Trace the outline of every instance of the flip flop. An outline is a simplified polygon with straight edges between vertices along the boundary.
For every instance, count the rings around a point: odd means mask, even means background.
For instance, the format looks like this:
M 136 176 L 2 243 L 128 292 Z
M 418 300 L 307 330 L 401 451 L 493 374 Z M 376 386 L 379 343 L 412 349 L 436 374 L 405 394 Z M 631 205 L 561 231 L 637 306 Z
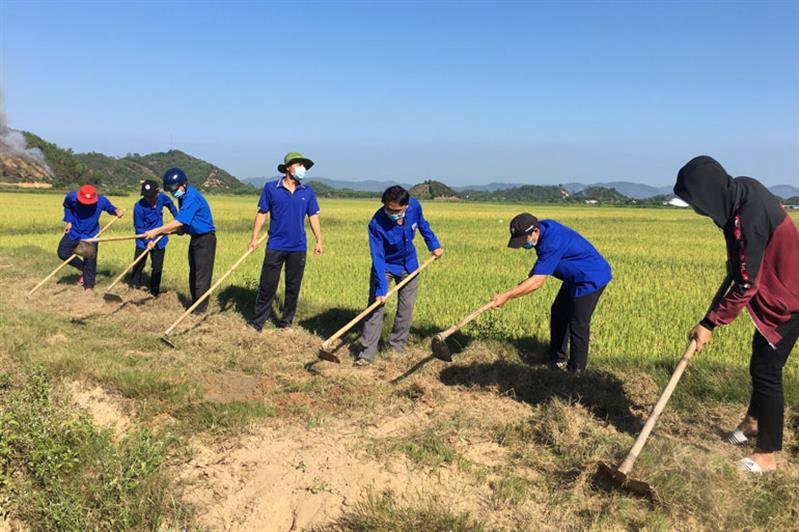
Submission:
M 353 364 L 356 368 L 365 368 L 371 365 L 372 363 L 373 362 L 365 358 L 357 358 Z
M 740 428 L 736 428 L 733 432 L 728 435 L 727 440 L 730 443 L 734 445 L 742 445 L 747 443 L 749 439 Z
M 744 458 L 740 460 L 740 463 L 744 472 L 755 475 L 762 475 L 764 472 L 760 465 L 755 462 L 750 458 Z

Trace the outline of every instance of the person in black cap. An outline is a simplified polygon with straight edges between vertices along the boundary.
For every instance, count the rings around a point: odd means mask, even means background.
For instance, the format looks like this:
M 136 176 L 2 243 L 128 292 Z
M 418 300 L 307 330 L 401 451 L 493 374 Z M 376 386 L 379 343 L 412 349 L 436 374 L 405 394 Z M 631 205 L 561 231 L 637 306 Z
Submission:
M 135 232 L 139 234 L 163 225 L 163 210 L 166 206 L 174 218 L 178 215 L 178 210 L 170 198 L 160 191 L 159 183 L 151 180 L 142 181 L 141 192 L 142 198 L 135 204 L 133 217 Z M 157 297 L 160 292 L 160 285 L 166 246 L 168 241 L 168 235 L 163 235 L 157 243 L 152 239 L 135 239 L 136 245 L 134 260 L 150 249 L 151 272 L 149 289 L 152 295 Z M 142 274 L 147 258 L 133 266 L 131 282 L 134 287 L 144 289 L 142 282 Z
M 606 286 L 612 279 L 611 266 L 590 243 L 577 232 L 552 220 L 539 220 L 530 213 L 522 213 L 513 218 L 510 223 L 511 237 L 507 246 L 513 248 L 536 249 L 538 258 L 527 279 L 509 291 L 497 295 L 493 298 L 494 308 L 502 307 L 509 300 L 526 295 L 540 288 L 550 275 L 563 281 L 551 308 L 549 363 L 551 367 L 576 372 L 584 370 L 587 364 L 591 320 L 598 301 Z M 566 352 L 570 342 L 570 356 L 566 362 Z

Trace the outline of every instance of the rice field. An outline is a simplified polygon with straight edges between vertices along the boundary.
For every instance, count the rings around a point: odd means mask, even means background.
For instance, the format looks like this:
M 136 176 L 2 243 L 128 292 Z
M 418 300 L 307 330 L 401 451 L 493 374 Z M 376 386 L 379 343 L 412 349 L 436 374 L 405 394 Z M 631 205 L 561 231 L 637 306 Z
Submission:
M 680 353 L 686 333 L 702 316 L 724 273 L 724 243 L 719 230 L 707 219 L 699 217 L 689 210 L 477 203 L 428 202 L 422 206 L 446 253 L 443 259 L 424 271 L 414 316 L 414 331 L 441 331 L 499 292 L 524 279 L 535 261 L 535 252 L 507 249 L 508 222 L 517 212 L 530 211 L 540 218 L 552 218 L 579 231 L 603 254 L 612 266 L 614 278 L 602 298 L 593 321 L 590 363 L 619 367 L 647 366 Z M 367 303 L 370 260 L 366 227 L 374 211 L 381 205 L 377 201 L 320 199 L 325 252 L 322 257 L 308 256 L 297 320 L 309 319 L 331 309 L 361 310 Z M 0 232 L 3 248 L 28 247 L 51 256 L 53 266 L 59 264 L 54 252 L 61 234 L 61 196 L 54 194 L 0 194 Z M 522 342 L 530 338 L 548 342 L 549 307 L 561 282 L 551 279 L 538 293 L 509 303 L 502 309 L 483 316 L 468 329 L 470 334 L 486 339 Z M 246 249 L 258 198 L 209 196 L 218 236 L 215 277 L 227 270 Z M 718 330 L 711 347 L 699 358 L 698 365 L 707 369 L 746 367 L 752 331 L 751 321 L 743 315 L 733 325 Z M 162 287 L 188 293 L 187 238 L 172 237 L 167 249 Z M 99 246 L 98 292 L 133 259 L 133 243 L 113 242 Z M 225 283 L 252 290 L 257 287 L 263 251 L 262 246 Z M 112 197 L 113 204 L 130 212 L 109 231 L 108 236 L 132 233 L 132 207 L 137 197 Z M 796 367 L 789 364 L 786 377 L 792 398 L 797 398 Z M 428 253 L 419 234 L 416 243 L 420 257 Z M 718 394 L 737 394 L 719 384 Z M 309 243 L 314 238 L 308 229 Z
M 173 237 L 167 249 L 161 300 L 121 306 L 107 305 L 72 286 L 76 273 L 67 269 L 31 299 L 24 293 L 59 263 L 55 251 L 63 229 L 60 194 L 0 193 L 0 501 L 9 500 L 12 513 L 35 529 L 113 528 L 114 508 L 126 504 L 126 526 L 143 529 L 219 529 L 232 520 L 252 529 L 289 529 L 296 514 L 276 510 L 311 504 L 315 518 L 297 527 L 324 530 L 416 530 L 421 522 L 431 530 L 686 529 L 790 529 L 799 506 L 796 462 L 799 384 L 795 352 L 785 368 L 787 414 L 784 471 L 761 480 L 742 480 L 734 470 L 745 450 L 721 442 L 720 432 L 733 427 L 749 399 L 748 358 L 753 326 L 746 316 L 716 331 L 712 343 L 692 361 L 636 467 L 636 476 L 652 482 L 661 498 L 658 505 L 596 487 L 590 479 L 597 462 L 622 458 L 686 344 L 686 333 L 702 316 L 724 273 L 724 239 L 712 223 L 688 210 L 436 202 L 422 204 L 446 254 L 422 274 L 408 354 L 382 353 L 373 369 L 358 370 L 326 363 L 309 370 L 321 340 L 366 306 L 370 260 L 366 227 L 379 202 L 320 198 L 325 254 L 308 257 L 295 330 L 253 334 L 244 324 L 254 302 L 263 249 L 250 256 L 213 297 L 210 314 L 185 321 L 177 350 L 165 347 L 156 338 L 181 311 L 176 293 L 188 298 L 187 238 Z M 418 363 L 429 355 L 429 338 L 528 275 L 536 252 L 507 249 L 509 219 L 523 210 L 560 221 L 585 235 L 610 262 L 614 276 L 594 315 L 588 372 L 576 377 L 540 367 L 549 335 L 549 308 L 561 282 L 551 278 L 540 291 L 482 316 L 464 330 L 462 350 L 453 363 Z M 246 251 L 258 198 L 208 196 L 217 226 L 216 278 Z M 106 417 L 109 404 L 125 412 L 126 438 L 118 441 L 73 412 L 76 398 L 94 389 Z M 132 242 L 100 244 L 97 289 L 99 293 L 133 258 Z M 101 491 L 105 477 L 145 454 L 147 475 L 126 480 L 129 491 L 87 497 L 87 482 Z M 35 482 L 42 471 L 30 457 L 51 457 L 48 467 L 80 468 Z M 396 491 L 367 491 L 368 480 L 388 470 Z M 8 489 L 6 467 L 24 469 L 22 488 Z M 277 475 L 287 484 L 275 493 L 261 491 L 267 475 Z M 133 233 L 130 213 L 108 232 L 109 236 Z M 137 197 L 111 197 L 117 207 L 131 209 Z M 191 471 L 205 472 L 193 482 L 183 483 Z M 82 436 L 64 442 L 57 435 L 76 432 Z M 324 475 L 311 465 L 324 455 Z M 355 498 L 355 506 L 342 507 L 340 497 Z M 420 258 L 428 253 L 417 235 Z M 255 507 L 270 516 L 260 522 Z M 437 497 L 455 491 L 463 497 Z

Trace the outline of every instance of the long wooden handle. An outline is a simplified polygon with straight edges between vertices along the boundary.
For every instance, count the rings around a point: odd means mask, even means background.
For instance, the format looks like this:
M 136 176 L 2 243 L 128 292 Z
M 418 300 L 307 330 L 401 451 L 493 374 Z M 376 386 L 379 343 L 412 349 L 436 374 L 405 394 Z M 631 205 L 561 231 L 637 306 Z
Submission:
M 150 248 L 146 248 L 144 252 L 139 255 L 136 259 L 121 272 L 106 289 L 110 291 L 125 275 L 129 271 L 137 264 L 146 258 L 147 254 L 152 250 Z M 164 235 L 159 235 L 152 243 L 156 244 L 162 239 Z
M 492 308 L 493 302 L 490 302 L 485 305 L 475 310 L 453 326 L 437 335 L 441 340 L 445 339 L 472 321 L 481 314 Z
M 639 454 L 643 448 L 659 416 L 663 411 L 683 373 L 697 349 L 697 343 L 695 339 L 692 339 L 684 352 L 667 385 L 653 409 L 642 430 L 628 454 L 620 466 L 618 470 L 625 475 L 629 474 Z
M 379 301 L 375 301 L 363 311 L 326 340 L 323 343 L 323 348 L 327 348 L 366 316 L 383 303 Z M 405 278 L 386 294 L 386 299 L 397 292 L 420 273 L 424 269 L 435 261 L 436 257 L 431 257 Z
M 68 264 L 74 259 L 79 256 L 73 253 L 69 258 L 64 261 L 47 276 L 28 292 L 28 296 L 32 294 L 42 286 L 59 271 Z M 101 235 L 117 221 L 121 216 L 112 218 L 98 233 L 97 236 Z M 125 210 L 122 210 L 122 214 L 124 214 Z
M 87 239 L 82 239 L 82 241 L 89 243 L 94 243 L 116 241 L 120 241 L 136 239 L 144 238 L 146 234 L 134 234 L 136 235 L 115 236 L 102 238 L 98 236 L 93 238 Z
M 201 296 L 164 332 L 164 336 L 168 336 L 173 330 L 203 302 L 207 299 L 214 290 L 219 287 L 226 278 L 250 255 L 255 251 L 251 247 Z M 268 233 L 266 233 L 259 238 L 258 242 L 259 246 L 268 237 Z

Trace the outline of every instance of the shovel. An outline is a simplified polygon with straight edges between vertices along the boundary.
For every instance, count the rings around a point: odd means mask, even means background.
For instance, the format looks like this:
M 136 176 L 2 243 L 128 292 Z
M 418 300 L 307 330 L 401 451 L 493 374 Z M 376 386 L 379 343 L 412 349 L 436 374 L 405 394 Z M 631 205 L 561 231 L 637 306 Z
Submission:
M 146 258 L 147 254 L 152 250 L 148 248 L 142 253 L 115 278 L 112 283 L 108 286 L 104 295 L 104 300 L 108 302 L 115 302 L 119 303 L 123 302 L 123 298 L 119 295 L 111 292 L 111 289 L 137 264 Z M 152 242 L 156 245 L 164 235 L 160 235 Z
M 475 310 L 460 321 L 448 329 L 436 335 L 432 340 L 431 344 L 433 355 L 440 360 L 448 362 L 452 362 L 452 356 L 449 348 L 446 343 L 446 339 L 492 307 L 493 302 L 490 302 L 485 305 Z
M 187 317 L 201 304 L 208 298 L 215 289 L 219 287 L 228 276 L 243 263 L 246 258 L 253 253 L 254 249 L 249 248 L 221 277 L 201 296 L 164 332 L 160 339 L 164 343 L 173 348 L 177 347 L 168 337 L 179 324 Z M 263 243 L 269 235 L 266 233 L 257 240 L 259 245 Z
M 79 256 L 77 252 L 78 247 L 80 247 L 81 241 L 78 245 L 71 256 L 64 261 L 33 288 L 28 292 L 28 296 L 32 294 L 42 286 L 59 271 L 73 260 Z M 98 236 L 101 235 L 117 221 L 121 216 L 119 217 L 114 217 L 98 232 Z M 94 253 L 96 257 L 96 250 L 91 245 L 85 245 L 91 248 Z M 123 215 L 126 210 L 122 210 Z
M 696 340 L 692 339 L 683 354 L 669 381 L 652 411 L 641 432 L 624 460 L 618 468 L 614 468 L 602 462 L 598 464 L 596 475 L 599 479 L 611 484 L 644 496 L 653 501 L 657 500 L 657 496 L 653 488 L 646 482 L 634 479 L 629 476 L 634 464 L 645 444 L 659 416 L 664 409 L 684 371 L 695 353 L 697 348 Z
M 341 361 L 335 353 L 337 349 L 331 349 L 332 345 L 344 334 L 374 310 L 382 304 L 380 301 L 375 301 L 363 311 L 326 340 L 323 343 L 318 354 L 319 358 L 330 362 L 340 363 Z M 386 294 L 386 298 L 397 292 L 420 273 L 424 269 L 435 261 L 437 257 L 431 257 L 421 265 Z

